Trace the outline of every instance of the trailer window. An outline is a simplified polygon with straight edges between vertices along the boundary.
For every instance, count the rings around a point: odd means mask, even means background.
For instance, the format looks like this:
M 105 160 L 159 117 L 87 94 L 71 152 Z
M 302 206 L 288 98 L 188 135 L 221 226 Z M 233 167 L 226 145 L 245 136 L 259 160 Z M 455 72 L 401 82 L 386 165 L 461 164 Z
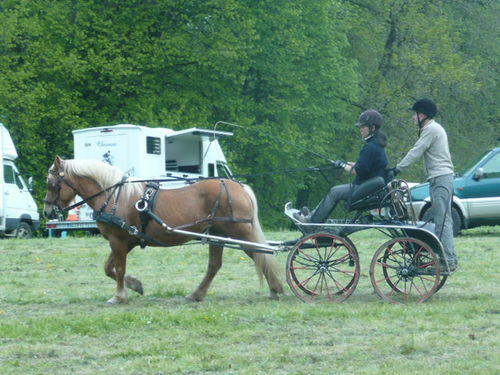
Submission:
M 10 184 L 15 184 L 17 185 L 19 189 L 24 189 L 24 185 L 18 172 L 10 165 L 4 165 L 4 179 L 5 183 Z
M 231 173 L 228 169 L 226 165 L 221 163 L 217 163 L 217 175 L 220 177 L 224 177 L 231 178 L 232 174 Z
M 14 175 L 14 171 L 12 166 L 8 165 L 4 165 L 4 179 L 5 183 L 14 184 L 15 182 Z
M 179 172 L 194 173 L 200 173 L 200 169 L 199 165 L 182 165 L 184 166 L 179 166 L 178 169 Z
M 161 155 L 161 139 L 158 137 L 147 136 L 146 139 L 146 152 L 149 154 Z

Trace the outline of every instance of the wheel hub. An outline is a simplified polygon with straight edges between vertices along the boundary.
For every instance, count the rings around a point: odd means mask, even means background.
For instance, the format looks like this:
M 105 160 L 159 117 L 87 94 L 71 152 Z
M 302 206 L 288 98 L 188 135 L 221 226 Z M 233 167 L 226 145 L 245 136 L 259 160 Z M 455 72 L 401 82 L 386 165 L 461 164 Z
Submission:
M 404 265 L 398 270 L 397 274 L 406 280 L 415 276 L 415 272 L 416 270 L 415 266 L 410 264 L 411 265 Z
M 328 271 L 329 267 L 329 262 L 325 261 L 321 261 L 319 262 L 317 267 L 318 271 L 323 273 L 327 271 Z

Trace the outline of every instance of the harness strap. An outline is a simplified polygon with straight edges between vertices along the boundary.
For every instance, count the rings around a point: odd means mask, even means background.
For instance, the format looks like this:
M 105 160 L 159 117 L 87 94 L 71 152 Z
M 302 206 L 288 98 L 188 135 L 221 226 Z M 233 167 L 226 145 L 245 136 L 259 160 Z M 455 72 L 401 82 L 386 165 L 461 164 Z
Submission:
M 139 231 L 135 226 L 131 226 L 127 224 L 126 220 L 116 216 L 110 213 L 99 211 L 94 211 L 93 215 L 93 219 L 98 222 L 100 222 L 118 227 L 121 229 L 126 230 L 129 234 L 140 237 L 142 242 L 142 240 L 148 242 L 153 243 L 157 245 L 166 247 L 170 245 L 161 242 L 150 236 L 144 233 Z
M 181 229 L 195 225 L 207 222 L 212 222 L 216 221 L 221 222 L 244 223 L 251 223 L 253 219 L 249 218 L 235 218 L 233 208 L 233 201 L 232 196 L 224 180 L 220 180 L 220 189 L 213 207 L 212 207 L 211 211 L 207 217 L 196 221 L 193 223 L 186 224 L 175 227 L 174 229 Z M 215 215 L 216 211 L 220 208 L 221 199 L 224 192 L 226 192 L 227 196 L 230 213 L 230 217 L 216 217 Z
M 156 204 L 158 193 L 160 186 L 157 182 L 147 182 L 146 189 L 140 202 L 144 210 L 138 212 L 141 220 L 142 233 L 146 233 L 150 218 L 149 212 L 154 212 Z M 141 239 L 141 248 L 146 247 L 147 243 L 144 239 Z
M 208 217 L 206 218 L 200 219 L 192 223 L 182 225 L 174 227 L 172 228 L 175 229 L 182 229 L 188 227 L 206 222 L 222 222 L 243 223 L 251 223 L 252 219 L 246 218 L 242 218 L 220 217 Z
M 233 209 L 233 202 L 232 197 L 230 192 L 227 188 L 224 180 L 220 180 L 223 187 L 227 194 L 227 197 L 229 205 L 230 214 L 230 218 L 234 220 Z
M 116 189 L 118 186 L 122 187 L 123 185 L 127 180 L 127 176 L 123 176 L 121 181 L 113 185 L 90 196 L 85 198 L 78 202 L 74 204 L 64 208 L 63 211 L 68 211 L 75 208 L 104 193 L 112 189 Z M 71 188 L 76 191 L 66 180 L 66 179 L 61 180 L 68 185 Z M 48 202 L 51 203 L 53 202 Z
M 161 242 L 146 234 L 147 227 L 150 220 L 153 220 L 165 227 L 166 223 L 154 213 L 159 189 L 159 184 L 155 182 L 148 182 L 147 187 L 141 199 L 134 205 L 139 212 L 142 232 L 137 227 L 128 225 L 125 219 L 116 216 L 114 211 L 110 213 L 104 212 L 104 208 L 108 205 L 107 201 L 100 211 L 95 211 L 92 218 L 97 221 L 115 226 L 126 231 L 130 234 L 140 238 L 140 245 L 143 249 L 149 242 L 161 246 L 171 246 Z M 207 222 L 212 222 L 251 223 L 252 218 L 235 218 L 233 211 L 233 199 L 224 181 L 220 179 L 220 191 L 218 192 L 216 200 L 208 216 L 191 223 L 171 228 L 172 229 L 180 229 Z M 222 197 L 224 192 L 226 192 L 229 206 L 230 213 L 230 217 L 216 217 L 215 214 L 220 207 Z M 118 190 L 117 199 L 120 192 Z
M 216 200 L 212 209 L 207 218 L 201 220 L 205 221 L 210 220 L 214 217 L 216 212 L 220 206 L 220 202 L 223 192 L 223 190 L 227 191 L 226 185 L 225 184 L 223 180 L 219 180 L 221 185 L 221 189 L 219 191 L 217 195 Z

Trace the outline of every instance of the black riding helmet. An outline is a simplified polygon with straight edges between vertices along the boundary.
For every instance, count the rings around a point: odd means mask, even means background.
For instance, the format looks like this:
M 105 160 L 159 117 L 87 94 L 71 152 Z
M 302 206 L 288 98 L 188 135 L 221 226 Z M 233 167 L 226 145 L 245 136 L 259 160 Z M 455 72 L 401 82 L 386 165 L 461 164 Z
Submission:
M 370 110 L 364 111 L 360 116 L 356 124 L 357 127 L 364 126 L 373 126 L 377 129 L 379 129 L 383 124 L 383 117 L 378 111 L 371 109 Z
M 430 118 L 434 118 L 437 113 L 437 107 L 434 101 L 430 99 L 424 98 L 423 99 L 417 100 L 409 110 L 415 111 L 415 112 L 424 114 Z

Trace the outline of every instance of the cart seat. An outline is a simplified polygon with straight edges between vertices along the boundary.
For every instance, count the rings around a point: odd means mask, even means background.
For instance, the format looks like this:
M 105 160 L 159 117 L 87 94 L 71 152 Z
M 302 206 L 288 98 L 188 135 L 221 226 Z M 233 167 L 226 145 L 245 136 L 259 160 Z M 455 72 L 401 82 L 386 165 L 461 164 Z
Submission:
M 387 169 L 385 173 L 384 177 L 379 176 L 369 179 L 357 187 L 353 192 L 348 203 L 348 211 L 361 210 L 368 210 L 380 207 L 381 202 L 388 192 L 388 183 L 395 178 L 394 169 Z
M 387 192 L 386 183 L 383 177 L 378 176 L 370 179 L 366 181 L 357 187 L 353 192 L 350 198 L 348 207 L 349 211 L 371 209 L 379 207 L 380 203 Z

